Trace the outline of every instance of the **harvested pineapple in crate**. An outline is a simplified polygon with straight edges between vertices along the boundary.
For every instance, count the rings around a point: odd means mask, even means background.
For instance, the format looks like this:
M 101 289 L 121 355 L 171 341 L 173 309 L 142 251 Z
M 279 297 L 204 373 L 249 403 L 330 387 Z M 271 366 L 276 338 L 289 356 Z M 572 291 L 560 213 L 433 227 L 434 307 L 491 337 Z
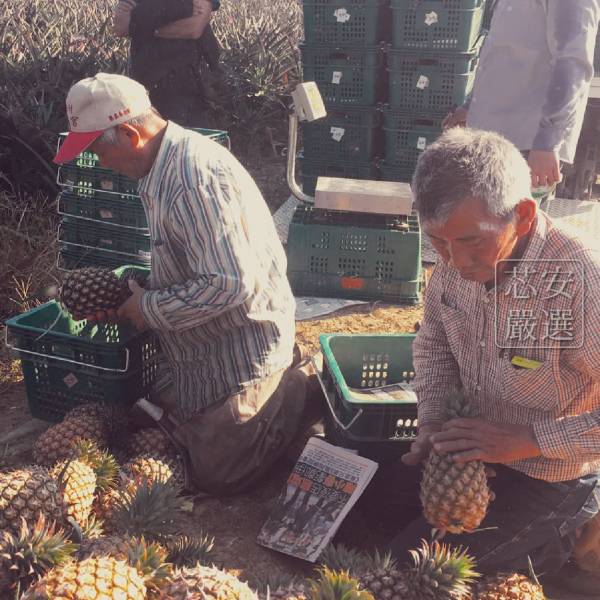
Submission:
M 348 335 L 324 334 L 319 337 L 323 355 L 323 368 L 321 372 L 317 369 L 328 406 L 326 417 L 326 439 L 336 445 L 356 450 L 362 455 L 380 462 L 394 461 L 408 450 L 408 444 L 415 439 L 417 432 L 417 414 L 416 397 L 411 389 L 410 380 L 414 377 L 412 361 L 412 344 L 416 334 L 362 335 Z
M 159 348 L 158 339 L 153 332 L 139 333 L 129 325 L 93 324 L 83 320 L 77 320 L 58 302 L 52 301 L 10 319 L 6 323 L 7 346 L 13 349 L 21 360 L 30 411 L 33 417 L 49 421 L 59 421 L 71 408 L 85 402 L 104 402 L 129 405 L 148 393 L 156 375 Z M 141 267 L 124 266 L 114 271 L 118 277 L 132 269 L 144 272 Z M 88 291 L 96 288 L 91 283 L 83 288 Z

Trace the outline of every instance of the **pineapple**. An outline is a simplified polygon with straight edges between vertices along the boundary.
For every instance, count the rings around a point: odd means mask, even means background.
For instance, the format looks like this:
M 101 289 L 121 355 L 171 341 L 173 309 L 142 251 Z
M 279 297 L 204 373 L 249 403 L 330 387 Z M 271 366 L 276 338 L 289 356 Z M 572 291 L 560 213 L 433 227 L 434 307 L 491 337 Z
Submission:
M 75 522 L 81 526 L 87 522 L 90 516 L 96 488 L 96 476 L 92 468 L 86 464 L 78 460 L 71 460 L 58 463 L 50 470 L 50 475 L 58 481 L 63 491 L 64 499 L 67 509 L 67 517 L 73 518 Z
M 391 559 L 387 556 L 381 556 L 377 551 L 373 557 L 353 548 L 349 548 L 342 544 L 330 544 L 325 547 L 318 560 L 321 565 L 326 567 L 335 572 L 344 571 L 349 571 L 353 576 L 358 576 L 366 572 L 388 567 Z
M 49 467 L 59 461 L 70 457 L 73 452 L 73 446 L 77 441 L 82 439 L 95 441 L 99 446 L 105 446 L 107 434 L 105 421 L 100 417 L 91 414 L 86 417 L 75 419 L 69 419 L 52 426 L 42 434 L 36 441 L 33 448 L 34 463 Z
M 25 590 L 52 568 L 66 562 L 76 552 L 76 546 L 67 540 L 64 533 L 60 530 L 56 531 L 54 524 L 47 525 L 45 518 L 41 514 L 33 526 L 28 525 L 23 518 L 20 533 L 16 536 L 6 531 L 0 533 L 0 597 L 12 597 L 17 593 Z
M 107 529 L 112 532 L 123 532 L 138 537 L 144 536 L 153 541 L 161 541 L 177 533 L 182 517 L 182 511 L 185 500 L 179 495 L 178 490 L 168 483 L 142 480 L 140 483 L 130 484 L 122 491 L 116 495 L 115 502 L 105 521 Z
M 183 470 L 177 459 L 172 459 L 167 456 L 163 456 L 141 455 L 131 460 L 123 466 L 123 471 L 125 476 L 136 481 L 144 478 L 151 483 L 155 481 L 169 483 L 178 489 L 182 489 L 184 481 Z
M 374 597 L 368 590 L 362 589 L 360 582 L 356 579 L 350 576 L 347 571 L 336 572 L 331 570 L 326 567 L 319 568 L 319 580 L 312 582 L 311 600 L 374 600 Z
M 185 568 L 176 571 L 170 582 L 161 589 L 158 600 L 258 600 L 256 593 L 252 591 L 248 585 L 230 574 L 214 567 L 202 566 L 198 564 L 192 569 Z
M 109 557 L 90 558 L 80 562 L 71 562 L 51 570 L 36 584 L 25 593 L 21 600 L 90 600 L 94 599 L 145 600 L 147 590 L 142 576 L 132 567 L 124 561 Z
M 452 549 L 436 542 L 430 545 L 423 541 L 420 550 L 411 552 L 414 566 L 406 570 L 399 570 L 392 559 L 388 559 L 388 565 L 364 574 L 360 579 L 362 586 L 371 592 L 375 600 L 448 600 L 468 598 L 470 584 L 478 575 L 474 570 L 474 560 L 461 549 Z
M 472 598 L 474 600 L 545 600 L 545 596 L 542 588 L 539 582 L 520 574 L 514 573 L 499 573 L 499 574 L 487 576 L 478 583 L 475 587 Z
M 38 466 L 32 466 L 0 474 L 0 531 L 7 531 L 17 535 L 21 530 L 23 518 L 28 526 L 33 526 L 38 519 L 40 515 L 44 515 L 47 521 L 62 524 L 66 513 L 66 505 L 59 485 L 50 475 L 46 469 Z
M 69 272 L 63 281 L 60 291 L 60 299 L 65 308 L 77 319 L 83 319 L 100 311 L 105 311 L 111 309 L 117 309 L 131 294 L 128 284 L 128 279 L 138 279 L 130 269 L 120 277 L 107 268 L 93 267 L 87 267 Z M 142 278 L 137 283 L 143 283 Z
M 95 441 L 82 439 L 77 441 L 74 445 L 72 457 L 92 468 L 96 476 L 96 483 L 98 492 L 105 492 L 116 487 L 119 482 L 119 465 L 113 455 L 107 451 L 99 448 Z
M 183 535 L 168 541 L 166 546 L 168 553 L 168 562 L 173 564 L 178 567 L 191 567 L 198 563 L 207 563 L 214 545 L 214 538 L 203 535 L 199 536 L 193 536 Z
M 143 428 L 132 435 L 128 445 L 128 453 L 131 458 L 148 455 L 170 457 L 176 456 L 176 450 L 171 441 L 161 429 L 157 428 Z
M 82 542 L 79 553 L 80 559 L 108 556 L 119 560 L 123 560 L 136 569 L 143 578 L 146 586 L 149 591 L 155 592 L 167 582 L 167 578 L 172 575 L 172 567 L 167 561 L 167 552 L 164 547 L 156 543 L 148 543 L 142 538 L 115 536 L 110 536 L 92 540 Z
M 451 455 L 438 453 L 432 449 L 425 465 L 421 486 L 420 496 L 425 518 L 429 524 L 442 531 L 457 534 L 473 532 L 480 525 L 486 514 L 491 497 L 483 462 L 473 461 L 461 464 L 454 462 Z M 446 407 L 447 419 L 473 416 L 469 400 L 461 391 L 448 396 Z

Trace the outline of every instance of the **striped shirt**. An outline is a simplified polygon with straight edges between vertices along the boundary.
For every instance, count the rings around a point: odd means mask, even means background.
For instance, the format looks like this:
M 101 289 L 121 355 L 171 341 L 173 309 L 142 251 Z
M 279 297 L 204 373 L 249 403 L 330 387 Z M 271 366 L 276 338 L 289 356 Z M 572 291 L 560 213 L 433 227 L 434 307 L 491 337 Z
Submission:
M 139 190 L 148 218 L 152 247 L 151 273 L 147 292 L 142 295 L 141 311 L 149 326 L 159 334 L 162 349 L 167 357 L 180 403 L 180 416 L 186 418 L 239 391 L 245 386 L 287 367 L 291 364 L 295 332 L 295 302 L 286 275 L 286 257 L 265 201 L 251 176 L 227 149 L 206 137 L 169 122 L 156 159 L 148 175 L 140 181 Z
M 438 261 L 427 288 L 422 326 L 414 343 L 415 388 L 418 396 L 419 425 L 443 419 L 443 400 L 449 389 L 462 385 L 473 401 L 480 417 L 491 422 L 510 424 L 533 425 L 542 456 L 518 461 L 509 465 L 532 477 L 553 482 L 569 480 L 600 471 L 600 248 L 598 241 L 581 239 L 566 229 L 558 228 L 543 212 L 539 214 L 522 260 L 502 268 L 510 274 L 498 287 L 488 291 L 484 285 L 462 279 L 455 269 L 443 261 Z M 537 361 L 522 368 L 514 364 L 520 357 Z

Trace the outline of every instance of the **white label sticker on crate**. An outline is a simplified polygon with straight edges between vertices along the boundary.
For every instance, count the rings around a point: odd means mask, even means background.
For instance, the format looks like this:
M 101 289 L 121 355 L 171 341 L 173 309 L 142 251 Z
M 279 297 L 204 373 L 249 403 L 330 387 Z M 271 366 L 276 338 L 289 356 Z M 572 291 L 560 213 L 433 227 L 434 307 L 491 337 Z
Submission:
M 339 8 L 334 11 L 334 15 L 339 23 L 345 23 L 349 21 L 351 16 L 348 12 L 346 8 Z
M 342 76 L 342 72 L 340 71 L 334 71 L 332 77 L 332 83 L 334 84 L 338 84 L 341 82 Z
M 112 219 L 114 215 L 113 214 L 110 210 L 106 209 L 100 209 L 100 216 L 104 219 Z
M 421 75 L 418 80 L 417 83 L 416 87 L 419 89 L 425 89 L 429 87 L 430 81 L 428 77 L 424 75 Z
M 425 150 L 427 145 L 427 139 L 424 137 L 419 137 L 417 141 L 417 148 L 420 150 Z
M 63 380 L 66 386 L 70 389 L 78 383 L 79 381 L 76 376 L 72 373 L 69 373 L 68 375 L 63 378 Z
M 439 17 L 437 12 L 433 11 L 430 12 L 425 14 L 425 23 L 428 27 L 429 26 L 436 24 L 439 22 Z
M 103 179 L 101 180 L 100 181 L 100 186 L 102 190 L 111 191 L 113 191 L 114 187 L 114 182 L 110 179 Z
M 111 245 L 113 244 L 113 240 L 111 239 L 99 239 L 100 243 L 106 245 Z
M 341 141 L 345 133 L 345 129 L 344 128 L 336 127 L 331 127 L 330 130 L 332 139 L 337 142 Z

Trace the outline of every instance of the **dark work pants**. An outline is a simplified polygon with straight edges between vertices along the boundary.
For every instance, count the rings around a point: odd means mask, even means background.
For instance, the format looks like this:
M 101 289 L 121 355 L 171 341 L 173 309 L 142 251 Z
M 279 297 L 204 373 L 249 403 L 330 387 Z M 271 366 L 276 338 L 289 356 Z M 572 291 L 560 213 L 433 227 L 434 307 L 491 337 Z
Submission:
M 575 531 L 598 513 L 600 506 L 600 492 L 597 475 L 586 476 L 580 479 L 558 483 L 551 483 L 531 478 L 517 471 L 501 465 L 492 465 L 497 475 L 489 479 L 489 484 L 497 498 L 490 503 L 487 515 L 477 532 L 458 535 L 447 534 L 443 542 L 465 547 L 477 561 L 478 570 L 483 573 L 503 571 L 528 571 L 528 556 L 537 574 L 551 573 L 561 568 L 570 558 L 575 539 Z M 380 511 L 401 519 L 405 510 L 413 517 L 418 503 L 420 469 L 399 464 L 381 473 L 379 482 L 374 481 L 375 485 L 366 501 L 372 503 L 377 496 L 381 500 Z M 390 545 L 391 552 L 402 562 L 409 560 L 408 551 L 419 546 L 421 539 L 431 540 L 431 526 L 419 515 L 396 534 Z

